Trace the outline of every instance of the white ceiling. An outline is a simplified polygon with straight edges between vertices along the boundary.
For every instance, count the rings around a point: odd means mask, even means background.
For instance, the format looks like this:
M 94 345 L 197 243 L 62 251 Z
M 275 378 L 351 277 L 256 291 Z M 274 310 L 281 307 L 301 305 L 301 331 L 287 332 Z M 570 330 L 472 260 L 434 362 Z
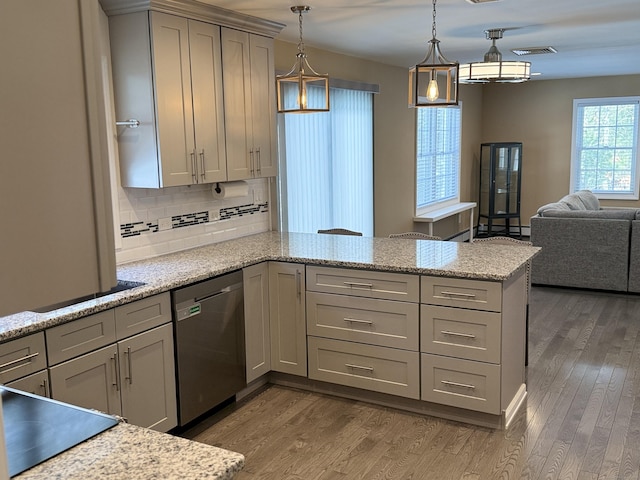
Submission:
M 545 79 L 634 74 L 640 73 L 640 0 L 500 0 L 493 3 L 472 4 L 465 0 L 439 0 L 436 9 L 437 36 L 443 53 L 449 60 L 462 63 L 481 61 L 491 42 L 485 38 L 484 30 L 492 28 L 506 28 L 503 39 L 496 41 L 504 60 L 524 59 L 532 62 L 532 71 L 540 74 L 536 79 Z M 431 38 L 432 0 L 310 0 L 311 12 L 304 14 L 303 28 L 305 45 L 408 68 L 423 60 L 427 51 L 427 43 Z M 199 0 L 220 7 L 286 24 L 277 39 L 298 43 L 298 15 L 291 12 L 292 0 Z M 509 51 L 513 48 L 553 46 L 559 53 L 543 55 L 517 56 Z M 312 55 L 308 58 L 313 67 Z

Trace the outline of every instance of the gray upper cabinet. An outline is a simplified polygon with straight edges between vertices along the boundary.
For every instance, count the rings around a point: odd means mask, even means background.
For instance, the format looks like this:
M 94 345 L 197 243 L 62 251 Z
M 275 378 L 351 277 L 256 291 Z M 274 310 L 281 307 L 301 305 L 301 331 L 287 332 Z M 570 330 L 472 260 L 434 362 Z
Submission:
M 101 69 L 103 55 L 99 40 L 101 12 L 97 0 L 64 0 L 34 3 L 14 0 L 0 2 L 0 57 L 2 61 L 2 75 L 0 81 L 0 141 L 2 157 L 0 164 L 0 216 L 2 220 L 2 234 L 0 240 L 0 316 L 50 305 L 109 289 L 116 284 L 115 254 L 109 180 L 105 105 L 102 99 L 105 86 Z
M 221 62 L 220 31 L 219 26 L 162 13 L 145 11 L 110 17 L 110 28 L 115 106 L 118 121 L 137 120 L 141 123 L 137 128 L 118 126 L 118 138 L 122 186 L 156 188 L 223 181 L 227 180 Z
M 276 176 L 276 131 L 274 54 L 273 39 L 223 27 L 221 34 L 222 39 L 223 77 L 224 82 L 227 158 L 228 179 L 232 180 Z

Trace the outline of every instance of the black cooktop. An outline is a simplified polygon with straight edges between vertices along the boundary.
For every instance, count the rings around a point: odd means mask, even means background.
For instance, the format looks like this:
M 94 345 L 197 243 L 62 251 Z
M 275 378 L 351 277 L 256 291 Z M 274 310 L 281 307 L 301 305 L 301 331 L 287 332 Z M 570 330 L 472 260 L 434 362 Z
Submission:
M 12 477 L 116 425 L 119 421 L 111 416 L 6 387 L 0 387 L 2 402 L 5 439 L 9 472 Z

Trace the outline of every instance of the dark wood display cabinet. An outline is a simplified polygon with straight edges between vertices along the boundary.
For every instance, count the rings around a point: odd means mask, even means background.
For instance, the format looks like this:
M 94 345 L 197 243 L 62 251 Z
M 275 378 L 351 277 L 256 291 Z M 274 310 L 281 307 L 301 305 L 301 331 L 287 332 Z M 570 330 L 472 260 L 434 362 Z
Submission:
M 522 151 L 522 142 L 502 142 L 498 143 L 481 143 L 480 160 L 480 179 L 479 210 L 477 230 L 479 236 L 504 235 L 522 237 L 522 229 L 520 215 L 521 183 Z M 517 226 L 511 224 L 513 220 L 517 220 Z

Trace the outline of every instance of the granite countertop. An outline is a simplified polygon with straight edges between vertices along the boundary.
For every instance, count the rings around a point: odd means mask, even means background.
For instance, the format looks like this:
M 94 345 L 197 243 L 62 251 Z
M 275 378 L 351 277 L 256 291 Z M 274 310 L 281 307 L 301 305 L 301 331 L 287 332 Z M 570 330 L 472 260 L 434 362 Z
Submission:
M 177 479 L 230 479 L 244 467 L 244 455 L 200 443 L 124 423 L 120 423 L 114 427 L 12 478 L 23 480 L 97 480 L 107 479 L 130 480 L 155 478 L 168 480 Z
M 541 249 L 534 247 L 441 241 L 272 232 L 263 233 L 121 265 L 117 269 L 118 279 L 133 282 L 143 282 L 145 285 L 45 313 L 24 312 L 0 318 L 0 342 L 19 337 L 98 312 L 254 264 L 270 260 L 384 271 L 495 281 L 507 280 Z

